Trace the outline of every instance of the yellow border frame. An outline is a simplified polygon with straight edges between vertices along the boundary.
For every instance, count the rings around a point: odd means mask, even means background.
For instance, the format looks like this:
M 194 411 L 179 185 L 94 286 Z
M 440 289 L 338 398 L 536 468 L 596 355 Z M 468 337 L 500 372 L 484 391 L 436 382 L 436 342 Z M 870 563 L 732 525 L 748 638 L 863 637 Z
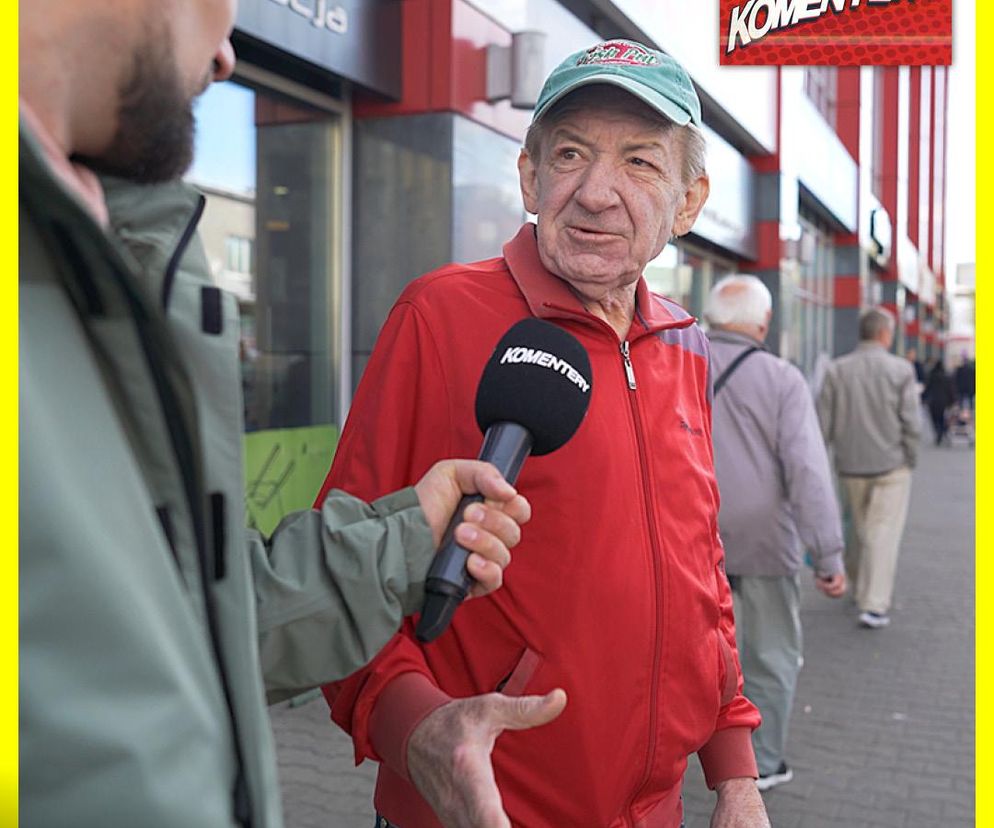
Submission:
M 9 275 L 0 281 L 0 364 L 3 368 L 0 383 L 0 456 L 4 457 L 3 492 L 0 501 L 0 520 L 9 549 L 8 563 L 0 580 L 0 626 L 2 630 L 0 661 L 4 669 L 1 710 L 3 718 L 0 736 L 3 745 L 0 776 L 0 825 L 17 825 L 18 747 L 18 672 L 17 649 L 18 612 L 17 499 L 18 494 L 17 387 L 17 281 L 14 275 L 17 256 L 17 148 L 15 126 L 18 63 L 17 56 L 18 6 L 12 4 L 8 11 L 8 23 L 0 35 L 0 82 L 10 126 L 0 132 L 0 189 L 5 195 L 2 201 L 3 213 L 0 217 L 0 246 L 4 271 Z
M 983 218 L 991 212 L 986 197 L 994 180 L 994 165 L 989 154 L 977 151 L 977 214 L 976 348 L 981 374 L 977 390 L 976 497 L 976 547 L 975 588 L 976 612 L 975 686 L 976 700 L 976 826 L 994 825 L 994 793 L 985 786 L 990 777 L 992 727 L 994 722 L 983 688 L 990 686 L 992 674 L 991 664 L 985 657 L 991 646 L 992 611 L 983 598 L 989 592 L 994 570 L 990 557 L 993 551 L 990 515 L 986 512 L 992 483 L 991 455 L 983 431 L 989 394 L 988 370 L 994 354 L 984 333 L 989 313 L 984 299 L 983 262 L 991 260 L 992 241 Z M 982 38 L 994 25 L 994 7 L 988 2 L 976 2 L 976 32 L 959 32 L 960 36 L 976 37 L 977 75 L 977 148 L 987 144 L 980 140 L 993 120 L 989 109 L 991 82 L 994 78 L 994 62 Z M 955 124 L 949 124 L 950 133 L 957 128 Z M 956 0 L 956 2 L 975 2 L 975 0 Z M 947 282 L 953 274 L 946 274 Z

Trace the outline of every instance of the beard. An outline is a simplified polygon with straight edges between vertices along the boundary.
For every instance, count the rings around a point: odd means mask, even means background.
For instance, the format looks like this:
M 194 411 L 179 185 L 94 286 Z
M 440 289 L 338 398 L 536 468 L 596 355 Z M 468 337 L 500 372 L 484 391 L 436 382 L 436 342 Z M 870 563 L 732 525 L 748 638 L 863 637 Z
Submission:
M 148 31 L 143 44 L 136 51 L 130 71 L 121 84 L 116 132 L 106 150 L 98 156 L 80 157 L 80 161 L 95 171 L 146 184 L 178 179 L 190 166 L 193 156 L 194 134 L 193 95 L 185 91 L 172 49 L 171 33 L 164 24 Z

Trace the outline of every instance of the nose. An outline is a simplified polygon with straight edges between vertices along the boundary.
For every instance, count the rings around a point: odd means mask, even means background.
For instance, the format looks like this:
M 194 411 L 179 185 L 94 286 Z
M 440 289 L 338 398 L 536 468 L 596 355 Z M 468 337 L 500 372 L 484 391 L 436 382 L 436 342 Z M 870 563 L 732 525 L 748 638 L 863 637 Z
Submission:
M 235 54 L 229 37 L 225 37 L 214 57 L 213 66 L 213 78 L 214 82 L 227 80 L 233 74 L 235 63 Z
M 590 213 L 599 213 L 617 204 L 619 197 L 615 184 L 618 173 L 606 158 L 596 158 L 586 169 L 574 196 L 578 204 Z

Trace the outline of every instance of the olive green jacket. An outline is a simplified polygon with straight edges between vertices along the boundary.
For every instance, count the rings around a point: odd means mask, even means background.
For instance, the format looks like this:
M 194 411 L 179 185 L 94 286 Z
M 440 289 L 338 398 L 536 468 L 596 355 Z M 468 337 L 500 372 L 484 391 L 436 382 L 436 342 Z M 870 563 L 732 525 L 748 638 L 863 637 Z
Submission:
M 182 184 L 147 187 L 106 183 L 113 230 L 105 232 L 51 174 L 36 143 L 22 124 L 20 146 L 19 331 L 20 503 L 20 813 L 23 826 L 280 826 L 281 820 L 273 741 L 264 705 L 355 671 L 392 637 L 402 617 L 419 608 L 432 548 L 430 531 L 411 488 L 369 504 L 334 491 L 320 510 L 289 515 L 268 540 L 245 528 L 237 302 L 212 286 L 195 228 L 204 197 Z

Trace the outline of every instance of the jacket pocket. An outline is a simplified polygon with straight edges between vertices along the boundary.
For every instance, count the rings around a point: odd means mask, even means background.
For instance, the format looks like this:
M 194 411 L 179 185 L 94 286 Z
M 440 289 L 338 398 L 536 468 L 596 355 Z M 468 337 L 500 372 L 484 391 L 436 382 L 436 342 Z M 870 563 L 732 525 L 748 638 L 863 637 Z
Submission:
M 722 707 L 731 702 L 737 692 L 737 673 L 734 656 L 723 634 L 718 630 L 717 634 L 720 663 L 719 667 L 720 689 L 720 706 Z
M 526 687 L 542 662 L 542 657 L 535 651 L 526 647 L 513 668 L 496 686 L 496 691 L 509 696 L 518 696 L 522 695 Z

